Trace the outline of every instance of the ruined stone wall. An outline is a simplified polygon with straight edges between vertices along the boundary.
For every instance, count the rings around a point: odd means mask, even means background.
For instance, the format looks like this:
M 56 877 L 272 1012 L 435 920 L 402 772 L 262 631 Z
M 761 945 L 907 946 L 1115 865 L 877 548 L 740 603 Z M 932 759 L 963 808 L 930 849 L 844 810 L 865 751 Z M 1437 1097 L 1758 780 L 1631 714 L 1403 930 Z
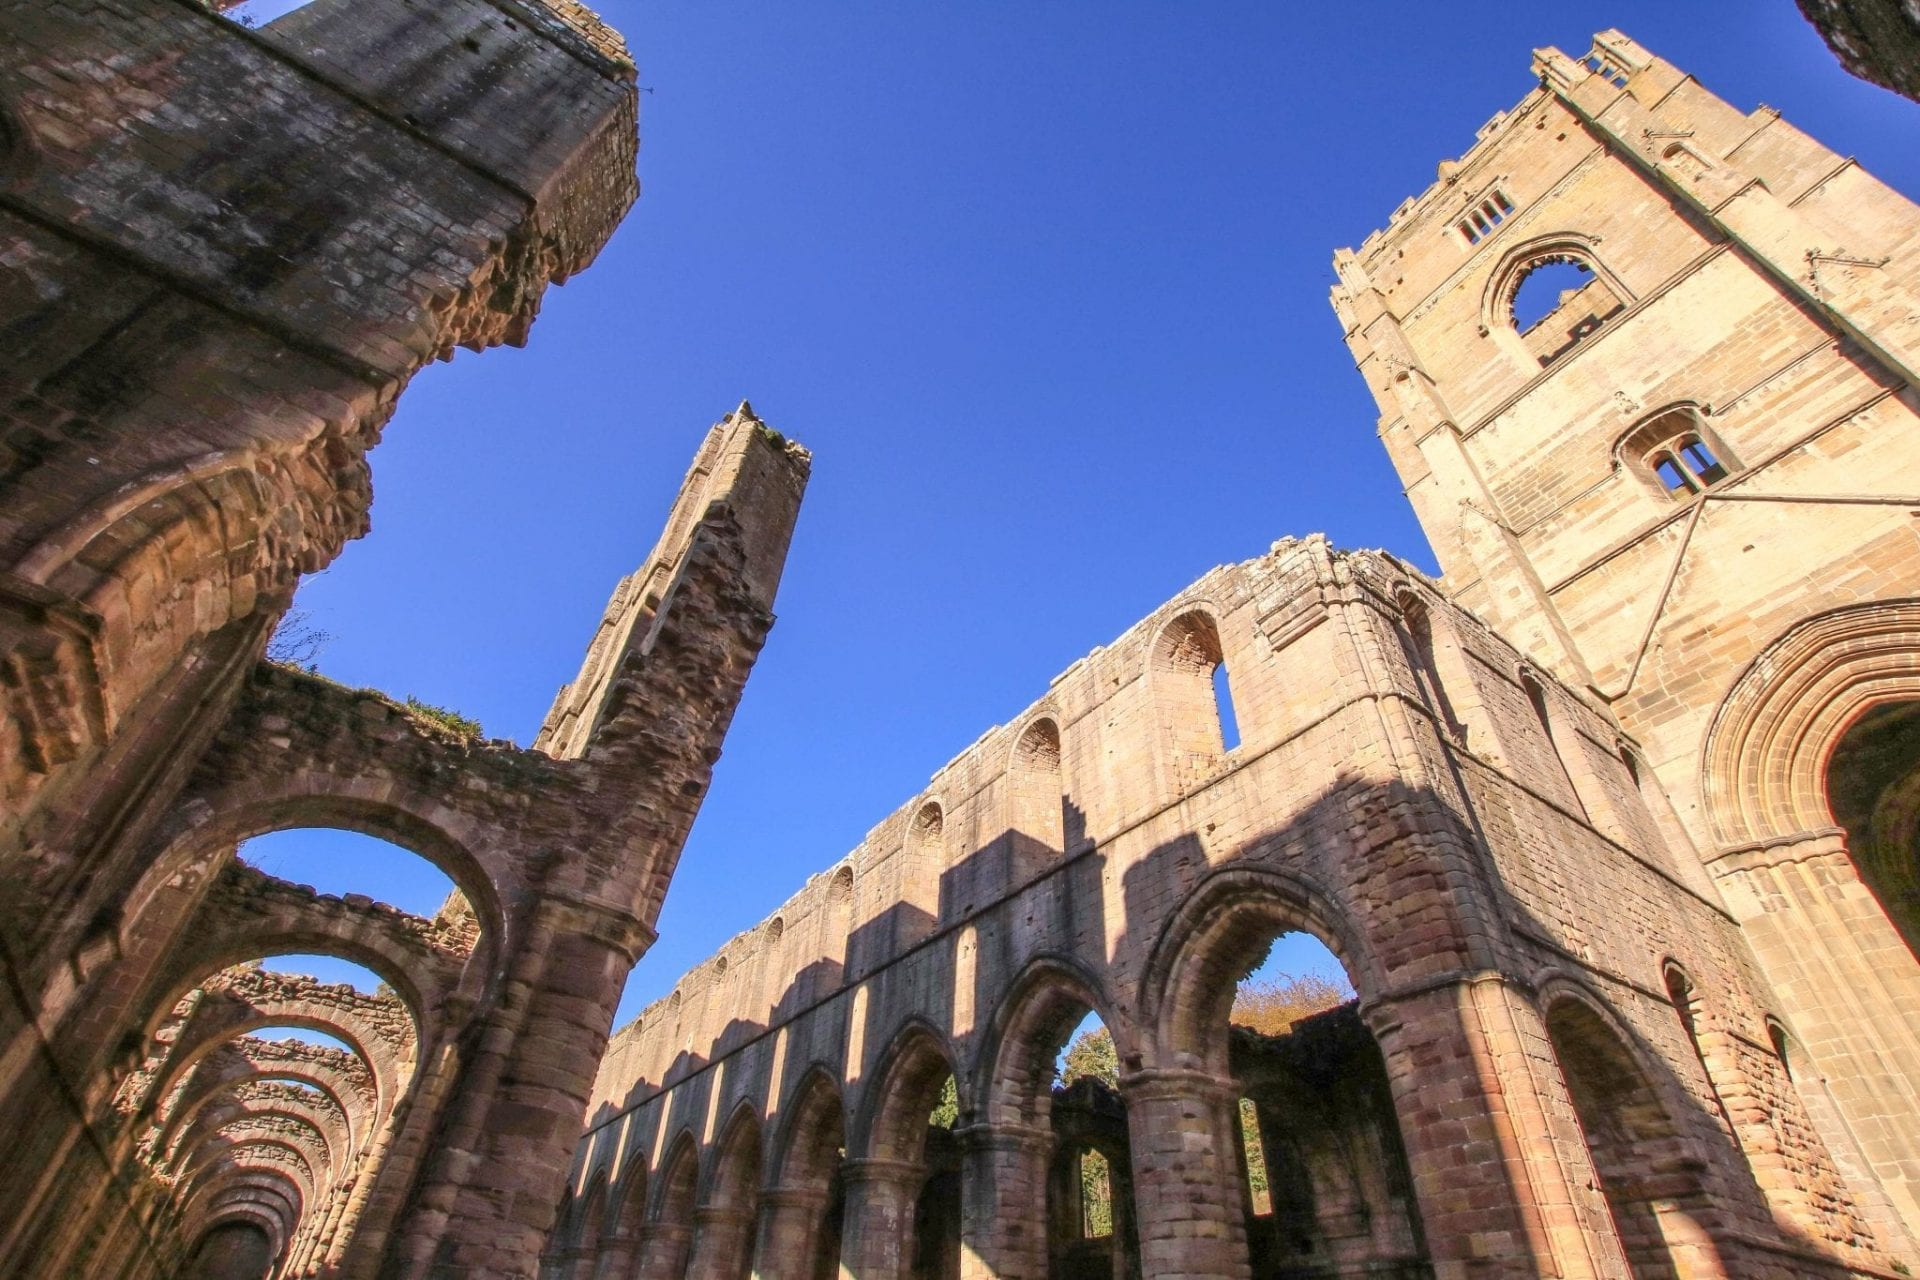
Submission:
M 1336 553 L 1314 539 L 1209 574 L 1137 627 L 1061 674 L 1042 699 L 962 753 L 840 863 L 814 877 L 770 919 L 734 940 L 613 1037 L 572 1181 L 577 1202 L 599 1188 L 593 1237 L 573 1213 L 563 1274 L 664 1275 L 749 1252 L 758 1275 L 809 1275 L 781 1258 L 808 1257 L 829 1167 L 845 1186 L 840 1261 L 865 1276 L 912 1272 L 911 1207 L 934 1159 L 912 1139 L 930 1078 L 957 1077 L 964 1253 L 991 1275 L 1045 1275 L 1045 1102 L 1054 1052 L 1084 1011 L 1097 1010 L 1119 1047 L 1142 1274 L 1247 1275 L 1225 1015 L 1235 982 L 1281 930 L 1312 931 L 1342 957 L 1383 1057 L 1424 1236 L 1423 1264 L 1493 1274 L 1618 1274 L 1622 1249 L 1596 1185 L 1576 1111 L 1547 1018 L 1572 1004 L 1600 1019 L 1647 1093 L 1687 1185 L 1675 1189 L 1732 1275 L 1871 1273 L 1885 1258 L 1816 1138 L 1767 1036 L 1768 1001 L 1734 923 L 1663 838 L 1608 718 L 1387 556 Z M 1682 967 L 1702 994 L 1713 1052 L 1697 1052 L 1663 984 L 1665 965 Z M 1035 821 L 1032 797 L 1036 739 L 1058 741 L 1053 813 Z M 1226 663 L 1241 743 L 1223 747 L 1209 672 Z M 1771 1107 L 1802 1141 L 1782 1164 L 1752 1116 Z M 819 1154 L 822 1110 L 843 1116 L 845 1160 Z M 757 1197 L 727 1193 L 744 1161 L 757 1170 Z M 1730 1121 L 1728 1097 L 1756 1100 Z

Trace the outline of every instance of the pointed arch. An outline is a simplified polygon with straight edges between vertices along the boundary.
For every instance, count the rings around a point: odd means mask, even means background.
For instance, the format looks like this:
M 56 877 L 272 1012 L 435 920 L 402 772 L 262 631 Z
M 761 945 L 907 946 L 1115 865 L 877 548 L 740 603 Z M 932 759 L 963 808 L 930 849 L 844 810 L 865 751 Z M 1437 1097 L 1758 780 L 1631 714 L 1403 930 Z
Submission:
M 1218 870 L 1201 882 L 1164 926 L 1148 958 L 1141 981 L 1140 1032 L 1150 1036 L 1160 1066 L 1200 1066 L 1223 1078 L 1228 1073 L 1226 1028 L 1237 981 L 1257 963 L 1275 936 L 1292 930 L 1308 933 L 1325 945 L 1341 963 L 1363 1002 L 1382 986 L 1367 948 L 1330 900 L 1305 881 L 1277 870 L 1241 865 Z
M 944 1037 L 928 1023 L 915 1019 L 900 1027 L 862 1086 L 862 1097 L 849 1138 L 849 1151 L 858 1151 L 863 1158 L 919 1163 L 924 1155 L 929 1117 L 948 1076 L 956 1077 L 953 1055 Z M 967 1111 L 967 1096 L 959 1098 L 963 1116 Z
M 977 1060 L 971 1097 L 978 1098 L 980 1117 L 989 1123 L 1043 1127 L 1048 1123 L 1055 1058 L 1076 1025 L 1090 1012 L 1096 1014 L 1114 1037 L 1116 1051 L 1122 1061 L 1135 1052 L 1130 1029 L 1112 1021 L 1109 1002 L 1096 978 L 1073 958 L 1059 955 L 1041 955 L 1028 962 L 999 1000 Z

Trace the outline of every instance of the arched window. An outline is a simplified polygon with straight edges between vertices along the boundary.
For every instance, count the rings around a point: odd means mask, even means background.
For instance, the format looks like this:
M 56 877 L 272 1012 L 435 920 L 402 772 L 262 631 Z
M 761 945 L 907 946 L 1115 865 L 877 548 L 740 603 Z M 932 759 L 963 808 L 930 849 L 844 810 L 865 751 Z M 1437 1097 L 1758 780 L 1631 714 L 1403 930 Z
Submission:
M 1056 854 L 1064 850 L 1064 798 L 1062 789 L 1060 733 L 1053 719 L 1044 717 L 1030 723 L 1017 742 L 1009 765 L 1009 824 L 1015 835 L 1016 853 L 1032 853 L 1039 856 Z
M 1695 405 L 1678 405 L 1664 409 L 1637 424 L 1618 441 L 1615 451 L 1618 465 L 1635 474 L 1657 494 L 1678 501 L 1686 500 L 1729 477 L 1738 469 L 1724 443 L 1704 425 L 1702 411 Z
M 1556 733 L 1555 719 L 1551 711 L 1546 690 L 1543 684 L 1529 673 L 1522 673 L 1521 683 L 1534 714 L 1545 750 L 1544 759 L 1551 764 L 1562 795 L 1580 815 L 1587 816 L 1588 811 L 1570 770 Z
M 1169 754 L 1174 782 L 1180 789 L 1208 775 L 1225 752 L 1239 744 L 1240 736 L 1218 626 L 1209 614 L 1196 610 L 1178 617 L 1162 631 L 1153 651 L 1153 681 L 1163 741 Z
M 1521 247 L 1507 264 L 1495 273 L 1486 321 L 1489 331 L 1506 334 L 1501 343 L 1544 369 L 1595 334 L 1625 309 L 1628 295 L 1617 279 L 1603 269 L 1579 237 L 1562 237 Z

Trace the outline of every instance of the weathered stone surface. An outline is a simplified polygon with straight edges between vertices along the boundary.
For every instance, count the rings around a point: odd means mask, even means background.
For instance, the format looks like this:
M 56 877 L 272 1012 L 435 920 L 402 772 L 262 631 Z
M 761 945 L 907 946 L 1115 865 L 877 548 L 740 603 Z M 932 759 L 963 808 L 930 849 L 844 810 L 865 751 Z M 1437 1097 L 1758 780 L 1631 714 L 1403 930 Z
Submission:
M 1852 74 L 1920 102 L 1920 7 L 1911 0 L 1797 0 L 1801 11 L 1819 31 L 1843 66 Z
M 0 605 L 0 1123 L 14 1144 L 0 1170 L 0 1270 L 19 1276 L 162 1276 L 271 1256 L 280 1275 L 526 1275 L 535 1266 L 621 984 L 651 927 L 743 684 L 765 635 L 809 460 L 743 409 L 714 427 L 646 573 L 659 589 L 642 631 L 595 655 L 586 717 L 549 750 L 474 741 L 385 699 L 259 661 L 295 584 L 368 528 L 367 458 L 409 377 L 427 360 L 526 338 L 546 287 L 589 265 L 637 194 L 635 72 L 621 40 L 573 0 L 317 0 L 255 31 L 186 0 L 113 0 L 86 6 L 0 3 Z M 235 864 L 237 844 L 267 830 L 335 825 L 387 838 L 441 866 L 459 890 L 431 921 L 355 895 L 324 896 Z M 363 962 L 385 985 L 374 996 L 251 968 L 260 957 L 309 950 Z M 274 1025 L 335 1034 L 346 1050 L 274 1043 L 249 1034 Z

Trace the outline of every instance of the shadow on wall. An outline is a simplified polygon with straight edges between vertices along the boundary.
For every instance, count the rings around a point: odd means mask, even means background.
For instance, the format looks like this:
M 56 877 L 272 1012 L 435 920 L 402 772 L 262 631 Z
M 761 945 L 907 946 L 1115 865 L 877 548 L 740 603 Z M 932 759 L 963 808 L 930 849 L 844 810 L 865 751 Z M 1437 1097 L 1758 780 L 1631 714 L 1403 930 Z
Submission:
M 604 1240 L 635 1230 L 633 1184 L 670 1151 L 699 1163 L 702 1188 L 739 1099 L 766 1116 L 771 1091 L 784 1118 L 798 1089 L 838 1083 L 847 1159 L 871 1157 L 902 1036 L 929 1039 L 958 1079 L 959 1127 L 1030 1109 L 1005 1093 L 1052 1085 L 1031 1079 L 1000 1061 L 1027 1000 L 1054 1000 L 1045 1022 L 1062 1039 L 1089 1009 L 1113 1032 L 1123 1076 L 1182 1066 L 1232 1078 L 1228 1016 L 1236 986 L 1278 934 L 1299 929 L 1321 939 L 1349 971 L 1393 1101 L 1374 1142 L 1403 1147 L 1413 1203 L 1395 1207 L 1392 1180 L 1350 1178 L 1341 1196 L 1319 1188 L 1324 1170 L 1305 1169 L 1310 1201 L 1347 1200 L 1350 1213 L 1405 1227 L 1375 1231 L 1367 1263 L 1422 1275 L 1430 1261 L 1462 1258 L 1493 1204 L 1530 1266 L 1549 1267 L 1578 1241 L 1549 1241 L 1528 1221 L 1525 1152 L 1461 1166 L 1462 1144 L 1502 1139 L 1487 1117 L 1504 1081 L 1458 983 L 1497 970 L 1520 1016 L 1522 1047 L 1559 1067 L 1538 1072 L 1546 1129 L 1558 1151 L 1589 1151 L 1597 1178 L 1563 1167 L 1590 1234 L 1614 1221 L 1635 1274 L 1730 1274 L 1777 1267 L 1784 1246 L 1807 1275 L 1843 1275 L 1842 1247 L 1872 1248 L 1781 1064 L 1730 1032 L 1753 1018 L 1730 927 L 1668 876 L 1600 839 L 1568 811 L 1469 762 L 1456 762 L 1452 792 L 1341 775 L 1281 824 L 1223 850 L 1193 832 L 1177 836 L 1128 864 L 1117 892 L 1124 918 L 1109 930 L 1106 851 L 1089 845 L 1065 854 L 1009 829 L 944 868 L 935 910 L 898 901 L 849 934 L 857 982 L 824 958 L 805 965 L 767 1006 L 783 1011 L 773 1022 L 734 1017 L 703 1046 L 683 1045 L 660 1080 L 643 1079 L 595 1112 L 583 1150 L 587 1169 L 617 1170 Z M 1637 941 L 1650 974 L 1671 960 L 1700 977 L 1687 1017 L 1635 973 L 1605 974 L 1575 960 L 1580 904 L 1542 889 L 1575 856 L 1617 860 L 1624 893 L 1656 903 Z M 655 1196 L 647 1211 L 653 1223 L 693 1230 L 695 1198 Z M 774 1180 L 787 1157 L 785 1121 L 766 1125 L 758 1167 Z M 1030 861 L 1041 867 L 1014 890 L 985 903 L 979 896 Z M 1135 1131 L 1131 1184 L 1155 1177 Z M 1152 1255 L 1155 1223 L 1142 1219 L 1143 1254 Z M 1433 1089 L 1444 1086 L 1456 1103 L 1436 1109 Z M 1523 867 L 1528 881 L 1516 888 L 1502 874 Z M 1058 974 L 1026 982 L 1039 962 Z

